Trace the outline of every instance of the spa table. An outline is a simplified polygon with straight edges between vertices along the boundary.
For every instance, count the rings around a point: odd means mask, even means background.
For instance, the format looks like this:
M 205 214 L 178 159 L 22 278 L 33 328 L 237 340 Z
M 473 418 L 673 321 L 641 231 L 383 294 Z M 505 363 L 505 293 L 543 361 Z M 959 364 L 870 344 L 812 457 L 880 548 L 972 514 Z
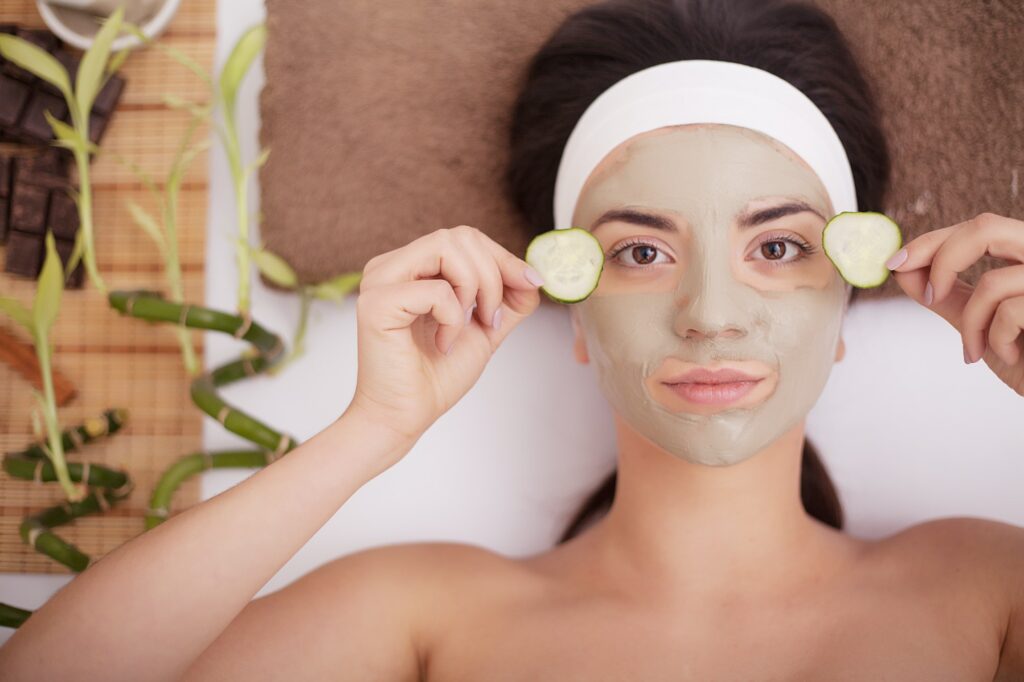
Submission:
M 578 504 L 614 465 L 614 434 L 608 409 L 590 369 L 572 361 L 569 320 L 559 308 L 544 306 L 511 334 L 468 395 L 434 425 L 406 458 L 364 486 L 256 595 L 272 593 L 332 558 L 366 547 L 393 542 L 441 540 L 479 544 L 509 555 L 530 554 L 552 545 Z M 846 358 L 834 368 L 823 394 L 808 418 L 807 431 L 830 468 L 846 507 L 849 532 L 862 537 L 881 537 L 928 518 L 959 515 L 984 516 L 1024 525 L 1024 415 L 1024 402 L 982 366 L 962 364 L 959 335 L 942 320 L 910 300 L 870 301 L 852 308 L 845 323 Z M 342 412 L 354 392 L 356 373 L 355 297 L 341 304 L 313 303 L 305 356 L 278 376 L 243 382 L 224 390 L 225 398 L 302 440 L 311 437 Z M 233 310 L 237 279 L 229 229 L 235 219 L 226 160 L 215 144 L 211 154 L 206 267 L 206 304 Z M 39 607 L 73 576 L 0 573 L 0 599 L 31 610 Z M 216 63 L 221 65 L 230 46 L 246 27 L 263 18 L 262 0 L 218 0 Z M 298 314 L 298 298 L 269 290 L 254 277 L 253 307 L 260 322 L 290 339 Z M 255 157 L 261 67 L 258 61 L 239 95 L 238 107 L 244 156 Z M 201 497 L 206 500 L 251 475 L 255 470 L 215 470 L 202 474 Z M 212 367 L 233 356 L 243 347 L 225 335 L 206 334 L 205 366 Z M 203 444 L 212 450 L 246 443 L 206 418 Z M 273 501 L 283 513 L 303 502 L 301 493 L 293 499 Z M 0 644 L 13 631 L 0 628 Z

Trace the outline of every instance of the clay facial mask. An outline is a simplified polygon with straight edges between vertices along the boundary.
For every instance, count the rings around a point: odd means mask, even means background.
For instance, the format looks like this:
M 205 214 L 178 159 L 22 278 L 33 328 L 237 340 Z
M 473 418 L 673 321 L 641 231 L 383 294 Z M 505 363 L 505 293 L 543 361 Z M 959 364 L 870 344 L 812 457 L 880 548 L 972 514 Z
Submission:
M 661 448 L 682 459 L 708 465 L 732 465 L 748 459 L 802 420 L 820 395 L 834 363 L 849 289 L 821 250 L 820 233 L 833 208 L 818 176 L 787 148 L 766 135 L 745 128 L 714 124 L 676 126 L 649 131 L 616 147 L 589 176 L 573 212 L 573 224 L 593 231 L 607 251 L 627 237 L 639 237 L 662 253 L 648 270 L 622 254 L 606 263 L 599 286 L 590 297 L 573 306 L 604 395 L 627 423 Z M 669 385 L 682 373 L 695 368 L 718 369 L 721 365 L 739 369 L 759 379 L 740 397 L 724 403 L 692 400 Z M 607 211 L 627 208 L 668 218 L 679 231 L 657 230 L 616 221 L 594 225 Z M 801 202 L 811 209 L 759 224 L 740 227 L 740 217 L 788 202 Z M 795 244 L 763 239 L 770 233 L 819 240 L 813 253 L 805 254 Z M 767 259 L 759 245 L 768 241 L 784 253 L 778 262 Z

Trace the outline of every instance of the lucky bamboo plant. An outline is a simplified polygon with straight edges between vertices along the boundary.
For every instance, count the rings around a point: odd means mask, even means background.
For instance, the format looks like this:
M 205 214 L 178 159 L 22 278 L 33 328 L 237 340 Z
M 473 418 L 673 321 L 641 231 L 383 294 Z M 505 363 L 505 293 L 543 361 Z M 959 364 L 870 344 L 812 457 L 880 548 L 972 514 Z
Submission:
M 171 496 L 179 484 L 189 476 L 211 467 L 256 467 L 266 465 L 296 447 L 299 442 L 226 403 L 218 394 L 219 387 L 283 366 L 286 352 L 282 339 L 251 319 L 249 281 L 253 262 L 270 281 L 299 293 L 302 302 L 294 352 L 287 359 L 294 359 L 302 350 L 310 299 L 340 300 L 357 287 L 362 273 L 347 273 L 324 283 L 300 285 L 294 271 L 281 258 L 262 247 L 253 248 L 248 240 L 247 185 L 252 173 L 267 160 L 266 149 L 251 164 L 243 164 L 234 119 L 234 99 L 243 77 L 265 42 L 265 29 L 259 25 L 246 32 L 232 51 L 217 82 L 183 54 L 171 48 L 163 48 L 203 79 L 210 89 L 210 103 L 200 104 L 167 98 L 168 104 L 190 111 L 191 119 L 168 175 L 163 197 L 150 179 L 143 177 L 159 208 L 160 221 L 139 205 L 128 205 L 134 221 L 155 241 L 165 266 L 172 301 L 159 292 L 145 289 L 106 291 L 96 267 L 92 235 L 92 199 L 77 201 L 83 227 L 90 226 L 87 235 L 80 234 L 66 272 L 70 273 L 83 256 L 92 281 L 106 294 L 109 305 L 126 316 L 175 324 L 186 370 L 192 378 L 190 393 L 193 403 L 228 429 L 257 445 L 253 449 L 194 453 L 180 459 L 163 475 L 153 492 L 146 516 L 147 530 L 168 517 Z M 222 107 L 224 123 L 215 128 L 228 156 L 235 190 L 238 225 L 239 294 L 237 314 L 184 302 L 176 239 L 178 193 L 185 168 L 206 145 L 190 145 L 194 132 L 216 106 Z M 103 487 L 101 493 L 81 498 L 61 509 L 22 527 L 23 540 L 38 549 L 51 544 L 45 529 L 91 511 L 104 509 L 130 492 L 130 483 L 115 472 L 86 464 L 60 473 L 63 438 L 55 435 L 57 422 L 47 419 L 56 476 L 63 482 L 78 478 Z M 253 345 L 237 359 L 207 372 L 201 372 L 187 333 L 188 328 L 221 331 Z M 109 44 L 121 26 L 120 11 L 103 25 L 104 43 L 93 46 L 96 56 L 83 58 L 78 77 L 88 61 L 90 69 L 113 74 L 123 61 L 125 52 L 110 58 Z M 99 151 L 77 125 L 69 127 L 50 117 L 59 144 L 86 158 Z M 6 46 L 23 57 L 15 63 L 57 84 L 61 80 L 52 64 L 21 45 L 8 41 Z M 0 604 L 0 624 L 15 627 L 32 612 Z M 74 570 L 83 570 L 90 560 L 84 554 L 46 552 Z M 29 449 L 10 458 L 11 469 L 23 477 L 33 463 Z M 94 426 L 90 434 L 113 433 L 123 421 L 123 412 L 114 412 L 108 419 L 106 432 Z M 88 163 L 78 163 L 83 196 L 90 189 Z M 65 95 L 91 103 L 90 88 L 80 89 Z M 47 278 L 40 276 L 40 286 L 54 278 L 51 256 Z M 35 480 L 47 480 L 44 468 L 33 469 Z M 4 304 L 15 315 L 28 319 L 14 304 Z M 49 235 L 48 250 L 54 249 Z

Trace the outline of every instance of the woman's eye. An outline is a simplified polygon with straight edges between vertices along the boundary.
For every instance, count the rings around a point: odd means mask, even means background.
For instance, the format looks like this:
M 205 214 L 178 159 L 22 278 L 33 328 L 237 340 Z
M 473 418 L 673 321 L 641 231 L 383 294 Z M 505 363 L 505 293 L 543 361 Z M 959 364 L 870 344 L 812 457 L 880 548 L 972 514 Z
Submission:
M 673 262 L 661 248 L 648 242 L 640 241 L 627 241 L 626 243 L 614 248 L 607 258 L 623 266 L 642 268 L 668 262 Z M 669 260 L 658 260 L 659 256 Z
M 802 240 L 790 237 L 777 235 L 771 235 L 764 239 L 753 252 L 754 260 L 761 260 L 768 261 L 773 265 L 783 265 L 804 259 L 816 251 L 816 247 Z

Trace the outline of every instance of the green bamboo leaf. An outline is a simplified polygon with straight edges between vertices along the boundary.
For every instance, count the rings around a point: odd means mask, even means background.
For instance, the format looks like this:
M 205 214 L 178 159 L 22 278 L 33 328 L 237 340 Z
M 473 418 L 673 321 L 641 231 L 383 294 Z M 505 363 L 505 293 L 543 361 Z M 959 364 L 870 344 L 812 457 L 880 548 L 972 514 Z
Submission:
M 44 50 L 28 41 L 13 35 L 5 34 L 0 34 L 0 55 L 22 68 L 31 72 L 60 90 L 69 101 L 73 100 L 68 74 L 65 68 L 51 55 Z
M 266 27 L 262 24 L 257 24 L 246 31 L 235 45 L 226 61 L 221 73 L 219 81 L 221 96 L 228 117 L 233 115 L 236 95 L 242 81 L 253 61 L 263 48 L 266 41 Z
M 55 246 L 55 242 L 52 232 L 48 230 L 46 236 L 46 257 L 38 280 L 33 309 L 33 316 L 34 326 L 38 338 L 45 338 L 48 331 L 57 317 L 64 282 L 63 267 Z
M 82 139 L 78 132 L 72 127 L 66 123 L 54 117 L 49 110 L 44 110 L 44 116 L 54 133 L 57 140 L 56 145 L 75 151 L 83 150 Z
M 324 300 L 341 301 L 347 295 L 357 289 L 362 277 L 362 272 L 349 272 L 313 286 L 312 291 L 314 297 Z
M 94 100 L 102 85 L 102 81 L 110 53 L 111 44 L 120 32 L 124 11 L 123 7 L 118 7 L 104 23 L 91 45 L 82 58 L 77 73 L 75 91 L 78 101 L 78 109 L 81 122 L 87 122 Z
M 77 230 L 74 245 L 68 262 L 65 268 L 65 280 L 69 277 L 83 256 L 85 245 L 84 234 L 84 230 Z M 77 206 L 79 202 L 79 196 L 77 192 L 69 191 Z
M 169 191 L 175 192 L 178 189 L 189 164 L 194 160 L 197 155 L 207 150 L 210 145 L 209 141 L 203 141 L 190 149 L 180 157 L 177 164 L 173 167 L 168 179 Z
M 263 166 L 266 162 L 270 154 L 270 148 L 264 148 L 253 163 L 252 166 L 257 169 Z
M 123 49 L 112 56 L 109 61 L 106 68 L 106 74 L 109 76 L 116 74 L 121 68 L 131 51 L 130 49 Z
M 252 250 L 253 259 L 260 272 L 273 282 L 283 287 L 294 288 L 297 282 L 297 276 L 293 269 L 279 256 L 263 248 Z
M 162 256 L 166 249 L 166 242 L 163 233 L 154 218 L 148 212 L 135 202 L 129 200 L 126 203 L 132 218 L 151 238 L 157 246 Z
M 31 333 L 33 328 L 31 311 L 16 299 L 0 296 L 0 310 L 6 314 L 14 321 L 23 327 Z

